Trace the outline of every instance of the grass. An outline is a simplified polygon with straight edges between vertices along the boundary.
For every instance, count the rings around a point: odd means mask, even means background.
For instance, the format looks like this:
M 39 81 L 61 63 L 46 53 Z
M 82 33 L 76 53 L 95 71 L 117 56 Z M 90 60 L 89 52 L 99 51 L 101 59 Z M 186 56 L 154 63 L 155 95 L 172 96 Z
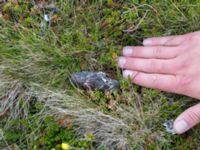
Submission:
M 145 88 L 139 87 L 122 78 L 121 71 L 117 66 L 116 62 L 116 58 L 120 55 L 122 47 L 128 45 L 141 45 L 142 40 L 147 37 L 180 34 L 198 30 L 200 19 L 200 2 L 196 0 L 192 1 L 180 0 L 181 1 L 133 0 L 119 1 L 105 0 L 77 1 L 71 0 L 54 2 L 55 6 L 59 8 L 58 12 L 53 14 L 51 25 L 48 25 L 43 19 L 44 14 L 50 12 L 37 8 L 35 3 L 20 1 L 18 4 L 8 2 L 4 4 L 0 4 L 2 15 L 0 18 L 0 90 L 1 110 L 9 110 L 6 116 L 1 117 L 0 130 L 0 145 L 1 149 L 5 148 L 12 149 L 61 149 L 60 144 L 64 142 L 69 143 L 72 149 L 175 149 L 198 149 L 199 145 L 199 126 L 196 127 L 182 136 L 172 135 L 166 132 L 162 125 L 167 120 L 174 119 L 183 111 L 191 105 L 198 102 L 189 98 Z M 77 89 L 71 86 L 68 80 L 70 73 L 76 72 L 82 70 L 103 71 L 120 82 L 121 93 L 107 93 L 106 95 L 98 91 L 92 92 L 88 92 Z

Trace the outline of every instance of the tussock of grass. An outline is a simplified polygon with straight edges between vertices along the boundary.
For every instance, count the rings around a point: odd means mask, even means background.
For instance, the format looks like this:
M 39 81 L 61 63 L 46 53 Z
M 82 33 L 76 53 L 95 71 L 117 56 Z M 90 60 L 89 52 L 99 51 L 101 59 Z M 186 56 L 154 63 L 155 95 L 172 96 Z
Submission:
M 83 137 L 89 133 L 93 134 L 95 138 L 95 142 L 98 147 L 103 145 L 108 148 L 123 149 L 127 149 L 142 141 L 135 140 L 135 137 L 141 137 L 151 131 L 146 128 L 140 129 L 135 132 L 125 121 L 131 114 L 135 114 L 135 119 L 142 119 L 139 113 L 143 113 L 136 108 L 131 110 L 135 112 L 132 112 L 118 107 L 117 112 L 124 118 L 118 118 L 107 115 L 99 111 L 94 109 L 94 105 L 89 106 L 89 101 L 82 99 L 74 95 L 70 96 L 67 91 L 53 91 L 38 84 L 33 83 L 25 84 L 19 80 L 15 80 L 7 78 L 1 74 L 1 78 L 0 78 L 2 90 L 0 94 L 1 100 L 1 110 L 9 110 L 9 116 L 6 120 L 6 123 L 2 129 L 7 130 L 13 125 L 9 122 L 14 119 L 28 119 L 29 117 L 33 118 L 37 117 L 38 124 L 48 116 L 53 116 L 58 119 L 54 121 L 64 118 L 65 120 L 65 116 L 73 117 L 73 124 L 76 128 L 76 133 L 77 137 Z M 30 111 L 34 107 L 30 105 L 36 103 L 42 104 L 40 109 L 30 116 Z M 30 138 L 29 136 L 38 134 L 37 131 L 40 125 L 30 133 L 24 129 L 23 132 L 27 132 L 26 139 Z M 129 142 L 130 139 L 135 141 Z M 33 122 L 29 122 L 30 126 Z M 141 120 L 137 121 L 141 123 Z M 133 119 L 132 117 L 129 118 Z

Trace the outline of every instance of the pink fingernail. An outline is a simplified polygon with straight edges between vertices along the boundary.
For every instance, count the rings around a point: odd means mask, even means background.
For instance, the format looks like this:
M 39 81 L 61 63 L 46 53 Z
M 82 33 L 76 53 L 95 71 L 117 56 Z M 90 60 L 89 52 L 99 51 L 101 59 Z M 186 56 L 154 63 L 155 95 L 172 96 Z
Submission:
M 132 48 L 128 46 L 126 47 L 124 47 L 123 50 L 123 55 L 131 55 L 133 51 L 133 48 Z
M 148 38 L 150 39 L 145 39 L 143 42 L 144 47 L 145 46 L 153 44 L 152 43 L 152 39 Z
M 189 127 L 186 121 L 185 120 L 181 120 L 177 122 L 174 126 L 175 131 L 180 134 L 181 134 L 188 130 Z
M 126 59 L 123 57 L 119 57 L 118 60 L 118 66 L 122 68 L 123 68 L 126 62 Z
M 127 79 L 127 78 L 131 78 L 133 75 L 133 71 L 129 70 L 125 70 L 124 72 L 123 70 L 123 77 Z

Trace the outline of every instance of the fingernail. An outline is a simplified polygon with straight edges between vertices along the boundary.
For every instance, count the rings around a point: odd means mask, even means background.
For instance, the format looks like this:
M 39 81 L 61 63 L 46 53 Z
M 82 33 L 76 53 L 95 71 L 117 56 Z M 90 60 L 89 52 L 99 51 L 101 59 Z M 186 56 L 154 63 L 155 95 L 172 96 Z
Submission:
M 123 57 L 119 57 L 118 59 L 118 63 L 119 67 L 123 68 L 125 63 L 126 63 L 126 59 Z
M 124 47 L 123 50 L 123 55 L 131 55 L 133 51 L 133 48 L 126 46 L 128 47 Z
M 151 45 L 152 43 L 152 39 L 146 39 L 143 41 L 143 45 Z
M 127 79 L 127 78 L 131 78 L 133 75 L 133 71 L 129 70 L 125 70 L 124 72 L 123 70 L 123 77 Z
M 188 130 L 188 126 L 189 127 L 186 121 L 185 120 L 181 120 L 177 122 L 174 126 L 175 131 L 180 134 L 183 133 Z

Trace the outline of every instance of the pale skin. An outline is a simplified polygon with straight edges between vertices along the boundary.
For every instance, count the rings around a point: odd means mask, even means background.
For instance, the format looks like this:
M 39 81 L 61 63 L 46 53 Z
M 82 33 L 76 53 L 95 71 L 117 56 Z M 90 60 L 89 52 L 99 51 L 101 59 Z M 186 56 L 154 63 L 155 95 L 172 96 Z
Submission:
M 118 62 L 119 67 L 123 69 L 123 76 L 126 78 L 130 77 L 133 83 L 149 88 L 157 89 L 163 91 L 175 93 L 185 95 L 193 98 L 200 99 L 200 32 L 193 32 L 187 34 L 175 36 L 160 37 L 148 38 L 143 41 L 143 46 L 128 46 L 123 48 L 123 56 L 119 57 Z M 177 134 L 181 134 L 184 133 L 199 123 L 200 123 L 200 104 L 191 107 L 178 116 L 174 123 L 174 129 Z

